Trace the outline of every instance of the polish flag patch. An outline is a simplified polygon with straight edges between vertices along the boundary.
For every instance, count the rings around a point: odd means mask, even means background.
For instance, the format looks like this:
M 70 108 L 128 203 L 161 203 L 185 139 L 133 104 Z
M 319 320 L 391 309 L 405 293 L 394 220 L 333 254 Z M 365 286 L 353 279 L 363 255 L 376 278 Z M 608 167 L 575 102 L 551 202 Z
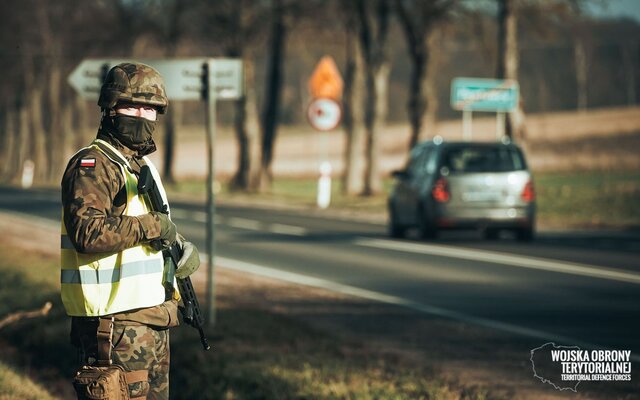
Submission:
M 91 168 L 95 167 L 96 163 L 96 159 L 94 158 L 86 158 L 80 160 L 80 167 L 91 167 Z

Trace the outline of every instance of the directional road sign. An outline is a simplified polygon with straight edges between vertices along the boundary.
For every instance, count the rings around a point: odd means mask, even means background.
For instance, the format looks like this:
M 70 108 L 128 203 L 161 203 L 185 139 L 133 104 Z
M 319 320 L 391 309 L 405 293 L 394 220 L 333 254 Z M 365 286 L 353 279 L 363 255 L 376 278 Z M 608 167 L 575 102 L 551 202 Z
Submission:
M 163 76 L 168 97 L 172 100 L 199 100 L 202 96 L 202 86 L 203 66 L 207 64 L 210 72 L 210 85 L 214 88 L 217 99 L 237 99 L 243 94 L 243 80 L 242 61 L 234 59 L 192 58 L 190 59 L 145 59 L 135 60 L 153 66 Z M 116 64 L 132 60 L 122 59 L 86 59 L 78 65 L 74 71 L 69 75 L 68 82 L 81 96 L 89 100 L 97 100 L 102 82 L 107 71 Z
M 328 131 L 337 127 L 341 119 L 341 109 L 339 104 L 335 100 L 323 98 L 313 100 L 307 109 L 307 116 L 312 127 L 320 131 Z
M 244 81 L 243 76 L 242 61 L 238 59 L 213 59 L 211 66 L 211 75 L 214 80 L 213 86 L 215 84 L 217 99 L 237 99 L 241 97 L 244 89 Z
M 456 78 L 452 81 L 451 90 L 451 107 L 457 110 L 472 111 L 509 112 L 514 110 L 517 106 L 519 98 L 519 86 L 517 82 L 513 80 L 502 80 L 471 78 Z

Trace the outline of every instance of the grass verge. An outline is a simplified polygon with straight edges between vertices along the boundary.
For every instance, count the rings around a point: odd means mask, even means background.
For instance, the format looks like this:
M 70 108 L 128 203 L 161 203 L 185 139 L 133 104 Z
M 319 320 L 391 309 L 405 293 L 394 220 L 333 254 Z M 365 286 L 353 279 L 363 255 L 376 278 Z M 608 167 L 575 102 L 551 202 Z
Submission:
M 619 228 L 640 226 L 640 209 L 636 206 L 640 200 L 640 172 L 617 172 L 593 171 L 587 172 L 538 173 L 534 175 L 537 199 L 539 225 L 543 227 L 615 227 Z M 276 178 L 269 193 L 253 194 L 230 192 L 228 185 L 222 185 L 218 199 L 229 201 L 244 201 L 276 205 L 282 204 L 291 206 L 314 207 L 317 181 L 313 179 L 296 178 Z M 387 197 L 393 185 L 393 181 L 389 179 L 384 181 L 384 191 L 380 194 L 368 197 L 356 196 L 346 196 L 341 193 L 339 182 L 335 181 L 332 187 L 332 198 L 331 209 L 336 210 L 372 213 L 383 219 L 386 214 L 386 205 Z M 190 179 L 168 186 L 169 191 L 200 199 L 204 198 L 205 188 L 203 180 Z
M 25 400 L 51 400 L 55 398 L 43 388 L 32 380 L 24 375 L 21 371 L 16 371 L 11 367 L 4 363 L 0 362 L 0 399 Z
M 295 318 L 266 310 L 255 305 L 243 303 L 243 284 L 236 279 L 233 284 L 219 284 L 218 317 L 215 332 L 208 332 L 216 350 L 207 353 L 201 349 L 196 332 L 186 326 L 172 330 L 172 359 L 171 392 L 174 399 L 400 399 L 485 399 L 486 390 L 479 388 L 466 388 L 440 380 L 433 371 L 410 363 L 395 355 L 378 352 L 355 338 L 342 337 L 339 333 L 321 330 Z M 35 251 L 25 251 L 9 245 L 10 241 L 0 240 L 0 271 L 4 278 L 0 282 L 0 317 L 16 311 L 38 308 L 46 301 L 54 302 L 52 312 L 44 318 L 19 321 L 0 330 L 0 398 L 24 399 L 75 398 L 70 383 L 75 366 L 74 350 L 68 342 L 68 322 L 59 299 L 58 268 L 56 257 Z M 11 234 L 5 231 L 0 238 Z
M 536 179 L 536 188 L 538 196 L 538 213 L 540 220 L 549 225 L 558 226 L 583 226 L 604 227 L 608 226 L 623 227 L 640 227 L 640 208 L 636 207 L 640 200 L 640 172 L 590 172 L 588 173 L 553 173 L 537 174 Z

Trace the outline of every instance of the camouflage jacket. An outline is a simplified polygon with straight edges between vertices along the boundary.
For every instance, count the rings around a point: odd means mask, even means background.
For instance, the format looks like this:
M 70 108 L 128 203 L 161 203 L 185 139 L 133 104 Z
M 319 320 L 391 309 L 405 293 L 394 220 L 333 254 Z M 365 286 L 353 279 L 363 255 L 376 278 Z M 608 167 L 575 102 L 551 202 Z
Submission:
M 64 212 L 64 221 L 69 238 L 78 252 L 83 253 L 118 252 L 160 236 L 160 220 L 149 214 L 134 217 L 123 215 L 127 205 L 127 197 L 123 175 L 119 167 L 99 150 L 90 148 L 82 150 L 71 158 L 62 179 L 62 201 Z M 118 149 L 130 163 L 133 169 L 139 171 L 141 161 L 134 152 L 105 134 L 99 131 L 98 138 L 107 141 Z M 83 159 L 95 160 L 95 163 L 85 166 L 80 166 Z
M 82 150 L 72 157 L 68 164 L 62 179 L 62 203 L 64 211 L 64 222 L 69 238 L 78 252 L 85 253 L 116 252 L 132 247 L 160 236 L 160 221 L 150 214 L 135 217 L 123 215 L 127 204 L 127 198 L 124 179 L 120 167 L 98 150 L 91 148 Z M 116 320 L 120 320 L 127 324 L 146 324 L 163 327 L 173 326 L 177 325 L 177 304 L 170 300 L 162 304 L 146 309 L 129 311 L 115 315 Z M 127 159 L 135 173 L 139 172 L 142 161 L 133 150 L 128 149 L 109 135 L 99 131 L 97 137 L 108 142 L 119 150 Z M 83 159 L 96 159 L 92 167 L 80 166 Z

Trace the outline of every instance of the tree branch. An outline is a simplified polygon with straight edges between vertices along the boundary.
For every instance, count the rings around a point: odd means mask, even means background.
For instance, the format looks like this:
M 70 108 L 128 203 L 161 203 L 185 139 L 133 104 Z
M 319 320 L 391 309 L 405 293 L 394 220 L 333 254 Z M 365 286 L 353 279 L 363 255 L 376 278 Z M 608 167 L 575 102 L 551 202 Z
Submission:
M 10 314 L 1 320 L 0 321 L 0 330 L 6 326 L 16 322 L 20 320 L 25 319 L 40 317 L 46 316 L 52 308 L 52 302 L 46 302 L 42 308 L 36 310 L 30 311 L 21 311 Z

